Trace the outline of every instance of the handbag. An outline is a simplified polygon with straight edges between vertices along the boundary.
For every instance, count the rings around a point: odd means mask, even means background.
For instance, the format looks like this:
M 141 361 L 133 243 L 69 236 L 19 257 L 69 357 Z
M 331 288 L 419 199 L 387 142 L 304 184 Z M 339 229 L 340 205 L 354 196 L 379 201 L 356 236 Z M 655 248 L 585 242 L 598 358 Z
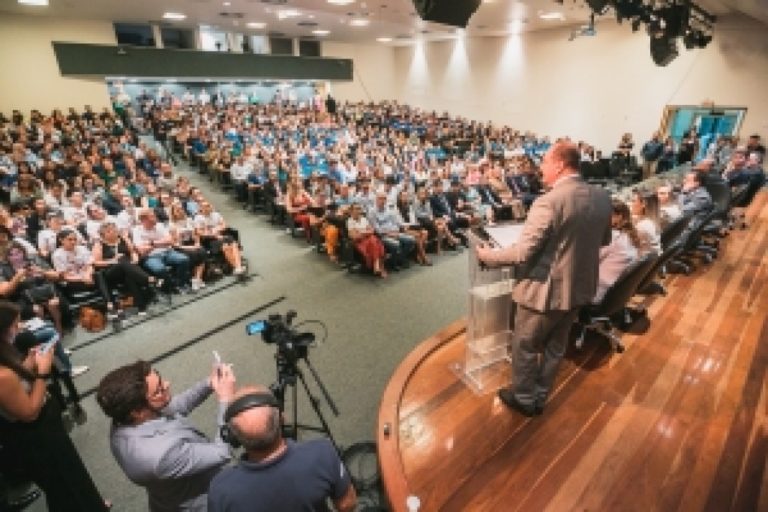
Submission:
M 41 304 L 50 300 L 56 296 L 56 291 L 54 285 L 48 282 L 44 282 L 42 283 L 31 286 L 24 290 L 25 297 L 31 304 Z

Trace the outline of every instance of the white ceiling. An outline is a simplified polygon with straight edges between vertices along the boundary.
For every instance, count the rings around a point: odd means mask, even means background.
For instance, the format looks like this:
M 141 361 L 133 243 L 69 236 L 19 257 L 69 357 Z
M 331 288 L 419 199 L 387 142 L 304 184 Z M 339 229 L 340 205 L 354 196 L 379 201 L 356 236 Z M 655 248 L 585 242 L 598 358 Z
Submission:
M 347 6 L 332 5 L 325 0 L 51 0 L 48 7 L 35 7 L 19 5 L 16 0 L 0 0 L 0 13 L 9 12 L 66 18 L 96 19 L 125 22 L 144 22 L 161 20 L 164 12 L 179 12 L 188 16 L 184 21 L 168 22 L 172 26 L 191 27 L 202 24 L 247 33 L 281 32 L 291 37 L 313 37 L 312 30 L 323 29 L 331 31 L 325 39 L 336 41 L 373 43 L 378 37 L 392 37 L 395 43 L 421 35 L 428 39 L 445 37 L 456 33 L 453 27 L 421 21 L 417 15 L 411 0 L 355 0 Z M 477 36 L 498 36 L 520 31 L 539 30 L 567 25 L 581 24 L 587 21 L 590 11 L 583 0 L 565 0 L 562 4 L 552 0 L 485 0 L 470 20 L 467 34 Z M 740 12 L 768 24 L 768 0 L 695 0 L 700 5 L 718 15 Z M 564 19 L 547 21 L 540 18 L 540 13 L 561 12 Z M 350 26 L 350 19 L 364 18 L 371 21 L 367 27 Z M 287 9 L 297 10 L 299 16 L 279 19 L 279 13 Z M 266 22 L 266 29 L 256 30 L 247 28 L 247 22 Z M 232 18 L 233 12 L 242 14 L 241 18 Z M 317 26 L 305 26 L 314 22 Z

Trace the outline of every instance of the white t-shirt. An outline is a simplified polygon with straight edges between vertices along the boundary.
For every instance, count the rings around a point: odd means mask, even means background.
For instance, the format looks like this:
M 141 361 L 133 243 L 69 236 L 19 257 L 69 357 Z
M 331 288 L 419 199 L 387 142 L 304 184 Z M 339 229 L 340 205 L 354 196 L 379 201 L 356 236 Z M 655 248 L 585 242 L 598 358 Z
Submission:
M 85 247 L 81 245 L 76 245 L 73 251 L 68 251 L 60 247 L 54 251 L 51 258 L 53 266 L 56 271 L 74 275 L 80 277 L 84 277 L 88 268 L 92 262 L 92 256 L 89 250 Z
M 86 221 L 86 232 L 88 239 L 92 242 L 98 241 L 100 239 L 100 235 L 99 231 L 103 223 L 107 221 L 113 222 L 117 225 L 117 219 L 113 216 L 107 216 L 104 220 L 100 221 L 98 220 L 90 219 Z
M 149 245 L 155 242 L 169 238 L 169 229 L 163 224 L 157 222 L 152 229 L 148 230 L 141 224 L 134 227 L 132 233 L 132 238 L 134 245 L 139 246 Z M 153 248 L 149 254 L 151 256 L 161 254 L 167 250 L 167 248 Z
M 194 219 L 195 228 L 203 230 L 207 234 L 212 234 L 214 228 L 218 227 L 221 223 L 223 219 L 221 215 L 217 211 L 212 211 L 210 215 L 206 216 L 202 214 L 197 214 Z
M 370 229 L 370 224 L 368 220 L 365 216 L 360 216 L 359 220 L 355 220 L 352 216 L 347 219 L 347 229 L 350 231 L 354 230 L 362 232 Z

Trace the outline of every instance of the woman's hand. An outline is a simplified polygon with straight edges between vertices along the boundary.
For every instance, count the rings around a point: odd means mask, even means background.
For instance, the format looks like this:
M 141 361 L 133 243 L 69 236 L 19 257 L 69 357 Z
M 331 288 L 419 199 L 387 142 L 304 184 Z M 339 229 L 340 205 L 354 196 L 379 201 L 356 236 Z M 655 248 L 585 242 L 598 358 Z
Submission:
M 46 352 L 41 352 L 39 346 L 32 349 L 34 364 L 37 374 L 42 375 L 46 375 L 50 373 L 52 367 L 54 355 L 54 350 L 51 346 Z

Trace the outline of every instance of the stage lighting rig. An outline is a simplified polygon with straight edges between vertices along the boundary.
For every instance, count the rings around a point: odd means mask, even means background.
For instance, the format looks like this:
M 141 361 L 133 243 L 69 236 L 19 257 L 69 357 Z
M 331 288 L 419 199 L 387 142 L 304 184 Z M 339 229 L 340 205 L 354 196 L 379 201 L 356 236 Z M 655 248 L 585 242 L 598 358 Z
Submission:
M 614 9 L 616 19 L 619 24 L 626 20 L 630 21 L 632 31 L 637 33 L 644 24 L 651 39 L 651 57 L 658 66 L 665 66 L 678 55 L 678 39 L 682 39 L 686 49 L 704 48 L 711 42 L 716 17 L 689 0 L 586 0 L 587 4 L 593 12 L 593 16 L 606 14 L 610 7 Z

